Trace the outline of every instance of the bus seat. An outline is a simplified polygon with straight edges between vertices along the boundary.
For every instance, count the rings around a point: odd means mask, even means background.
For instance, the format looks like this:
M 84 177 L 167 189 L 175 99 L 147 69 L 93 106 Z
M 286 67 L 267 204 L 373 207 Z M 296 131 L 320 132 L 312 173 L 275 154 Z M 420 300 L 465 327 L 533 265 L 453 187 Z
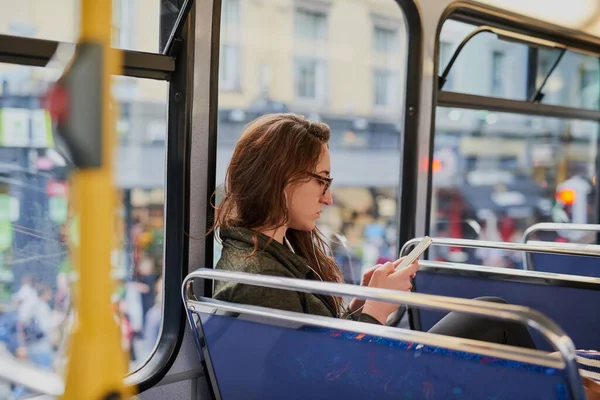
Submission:
M 398 340 L 346 330 L 330 329 L 310 325 L 286 326 L 277 321 L 253 320 L 242 313 L 223 315 L 195 311 L 198 322 L 199 338 L 214 388 L 220 392 L 220 398 L 227 400 L 299 399 L 425 399 L 430 398 L 459 399 L 569 399 L 568 386 L 564 369 L 553 366 L 515 360 L 510 357 L 494 357 L 473 352 L 430 345 L 421 345 L 417 342 Z
M 579 349 L 600 349 L 600 322 L 597 311 L 597 306 L 600 302 L 600 280 L 591 280 L 587 278 L 530 271 L 514 270 L 426 261 L 420 261 L 420 270 L 415 277 L 414 290 L 420 293 L 465 298 L 474 298 L 484 296 L 496 296 L 502 298 L 511 304 L 525 306 L 536 310 L 552 319 L 568 334 Z M 421 309 L 411 311 L 413 320 L 416 324 L 415 328 L 427 331 L 446 314 L 442 312 Z M 549 344 L 535 332 L 531 332 L 539 349 L 551 350 Z
M 580 376 L 575 361 L 575 352 L 572 341 L 551 321 L 527 308 L 479 301 L 439 297 L 338 284 L 205 269 L 191 272 L 183 283 L 182 293 L 190 324 L 216 398 L 228 400 L 299 399 L 442 399 L 585 399 Z M 504 311 L 504 317 L 523 319 L 544 330 L 556 349 L 560 349 L 562 358 L 540 350 L 532 350 L 391 327 L 226 302 L 197 296 L 193 292 L 194 285 L 188 285 L 194 278 L 226 280 L 281 289 L 342 295 L 355 291 L 356 295 L 388 300 L 413 306 L 427 306 L 446 310 L 466 307 L 472 314 Z
M 600 278 L 600 259 L 595 257 L 591 257 L 576 255 L 565 255 L 541 253 L 531 253 L 527 265 L 530 270 L 553 273 Z
M 585 256 L 581 254 L 575 255 L 540 253 L 533 252 L 524 254 L 524 263 L 526 269 L 544 272 L 556 273 L 599 278 L 600 274 L 600 246 L 594 243 L 577 243 L 580 239 L 586 242 L 590 242 L 592 238 L 595 239 L 600 230 L 600 224 L 555 223 L 543 222 L 534 224 L 525 230 L 522 239 L 523 243 L 537 245 L 555 246 L 573 250 L 573 254 L 592 251 L 591 255 Z M 559 238 L 570 241 L 564 242 L 556 242 Z M 577 236 L 570 236 L 575 232 L 580 232 Z M 533 236 L 537 236 L 537 240 L 532 240 Z

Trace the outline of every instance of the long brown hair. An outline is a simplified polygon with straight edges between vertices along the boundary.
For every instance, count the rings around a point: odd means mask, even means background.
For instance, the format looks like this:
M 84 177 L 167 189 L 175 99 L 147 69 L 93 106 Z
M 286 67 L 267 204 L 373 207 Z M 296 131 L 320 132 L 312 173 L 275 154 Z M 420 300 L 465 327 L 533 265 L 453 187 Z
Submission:
M 312 172 L 319 161 L 323 146 L 327 146 L 330 136 L 330 129 L 326 124 L 309 121 L 303 117 L 292 114 L 270 114 L 261 117 L 248 124 L 236 145 L 226 174 L 224 186 L 224 196 L 220 204 L 216 207 L 214 229 L 222 227 L 241 227 L 252 229 L 275 230 L 287 224 L 289 218 L 285 190 L 289 184 L 308 180 L 307 172 Z M 335 261 L 327 255 L 329 248 L 319 230 L 315 228 L 311 231 L 301 231 L 287 228 L 286 236 L 298 255 L 302 256 L 324 281 L 335 282 L 343 282 L 341 272 Z M 341 299 L 332 297 L 327 299 L 330 305 L 340 313 Z M 254 252 L 258 250 L 258 233 L 254 238 L 255 248 Z

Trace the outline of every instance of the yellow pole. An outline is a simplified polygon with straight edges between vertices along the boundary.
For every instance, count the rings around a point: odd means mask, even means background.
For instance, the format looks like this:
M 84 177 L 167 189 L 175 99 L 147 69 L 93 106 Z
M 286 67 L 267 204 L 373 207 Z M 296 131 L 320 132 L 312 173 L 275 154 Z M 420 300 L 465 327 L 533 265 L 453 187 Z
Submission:
M 74 263 L 78 271 L 77 294 L 76 298 L 77 322 L 70 341 L 65 392 L 62 398 L 66 400 L 96 400 L 121 399 L 127 395 L 123 380 L 127 370 L 127 358 L 121 347 L 120 329 L 111 312 L 111 296 L 114 284 L 110 275 L 111 267 L 111 245 L 113 241 L 114 211 L 116 197 L 113 185 L 113 162 L 116 104 L 111 103 L 111 76 L 118 73 L 121 63 L 121 51 L 111 50 L 112 11 L 112 0 L 81 0 L 81 30 L 79 44 L 97 45 L 102 47 L 101 93 L 89 93 L 89 96 L 101 96 L 99 104 L 102 120 L 102 161 L 99 167 L 76 169 L 72 177 L 73 191 L 73 204 L 79 219 L 79 244 L 73 249 Z

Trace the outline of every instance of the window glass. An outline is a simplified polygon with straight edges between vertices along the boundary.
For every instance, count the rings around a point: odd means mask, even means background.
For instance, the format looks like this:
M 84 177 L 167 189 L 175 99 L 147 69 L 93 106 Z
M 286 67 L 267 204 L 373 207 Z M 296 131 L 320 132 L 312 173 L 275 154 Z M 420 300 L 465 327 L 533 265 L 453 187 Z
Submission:
M 495 33 L 483 32 L 473 37 L 464 47 L 453 66 L 443 90 L 469 94 L 520 100 L 528 100 L 532 94 L 527 92 L 527 79 L 529 44 L 499 39 Z M 600 60 L 596 57 L 571 51 L 567 51 L 547 81 L 542 91 L 543 95 L 542 103 L 578 108 L 599 109 L 600 89 Z M 448 19 L 443 25 L 440 36 L 439 76 L 441 75 L 458 46 L 467 35 L 475 30 L 476 26 Z M 536 88 L 539 88 L 560 54 L 559 49 L 538 48 Z
M 544 95 L 542 103 L 589 109 L 599 109 L 600 89 L 600 63 L 599 58 L 575 52 L 567 51 L 555 69 L 549 77 L 543 91 Z M 559 55 L 559 50 L 540 50 L 538 58 L 538 65 L 537 86 L 541 85 Z
M 0 0 L 0 34 L 12 35 L 67 42 L 74 42 L 78 39 L 80 19 L 80 6 L 78 0 L 26 0 L 19 3 L 18 8 L 8 0 Z M 170 0 L 149 2 L 137 0 L 113 0 L 112 38 L 113 45 L 118 48 L 156 53 L 159 49 L 159 38 L 161 30 L 163 36 L 168 37 L 173 27 L 184 0 Z M 161 7 L 163 16 L 164 25 L 160 27 Z
M 598 223 L 596 181 L 598 157 L 598 124 L 594 122 L 438 107 L 436 114 L 436 128 L 434 148 L 431 218 L 431 233 L 436 236 L 459 238 L 479 238 L 484 240 L 517 242 L 521 240 L 524 230 L 537 222 Z M 476 264 L 514 268 L 522 268 L 522 254 L 497 250 L 480 250 L 434 247 L 432 257 L 443 260 L 458 260 Z M 595 235 L 582 232 L 545 234 L 542 240 L 595 243 Z
M 522 100 L 526 99 L 526 75 L 528 59 L 528 46 L 523 44 L 499 40 L 495 34 L 487 32 L 482 32 L 473 37 L 463 48 L 451 69 L 449 80 L 444 86 L 443 90 L 476 95 L 515 99 Z M 463 39 L 477 28 L 476 26 L 448 19 L 443 25 L 440 35 L 440 64 L 438 74 L 442 74 L 452 56 Z M 514 71 L 523 71 L 523 73 L 515 76 Z
M 72 320 L 72 286 L 76 278 L 67 243 L 77 237 L 78 221 L 71 208 L 69 183 L 72 167 L 55 146 L 49 114 L 42 108 L 40 99 L 49 85 L 60 75 L 56 70 L 1 64 L 2 82 L 0 89 L 0 332 L 0 345 L 12 354 L 28 360 L 39 366 L 60 371 L 65 365 L 66 333 Z M 164 156 L 167 83 L 120 77 L 115 79 L 113 90 L 120 106 L 117 126 L 120 138 L 116 151 L 115 180 L 119 203 L 116 213 L 116 237 L 120 239 L 112 252 L 112 275 L 118 281 L 113 296 L 115 319 L 121 322 L 123 344 L 131 356 L 131 370 L 141 365 L 154 347 L 162 321 L 161 288 L 163 241 Z M 8 389 L 17 398 L 27 395 L 23 388 Z M 37 334 L 16 336 L 16 327 Z
M 320 41 L 325 39 L 327 35 L 327 30 L 328 26 L 327 21 L 327 14 L 323 11 L 318 11 L 301 8 L 295 8 L 296 15 L 295 20 L 296 34 L 300 37 L 312 40 Z
M 119 196 L 118 213 L 122 237 L 121 245 L 114 252 L 121 255 L 115 265 L 118 269 L 118 281 L 114 300 L 118 303 L 119 317 L 122 329 L 124 346 L 128 346 L 130 358 L 130 372 L 141 367 L 148 357 L 158 340 L 162 322 L 162 287 L 164 240 L 164 192 L 167 116 L 168 82 L 115 76 L 113 91 L 120 107 L 116 125 L 120 128 L 120 139 L 116 148 L 115 167 L 115 183 Z
M 217 185 L 222 184 L 234 146 L 247 123 L 264 114 L 278 112 L 293 112 L 329 125 L 332 132 L 330 143 L 333 182 L 332 189 L 334 204 L 326 207 L 318 223 L 333 248 L 335 256 L 348 282 L 359 282 L 362 269 L 396 256 L 397 215 L 403 119 L 407 39 L 404 17 L 397 3 L 360 0 L 353 2 L 294 2 L 284 7 L 277 1 L 243 2 L 235 19 L 222 13 L 221 48 L 232 43 L 231 31 L 236 33 L 237 57 L 231 57 L 221 50 L 220 58 L 219 119 L 217 149 Z M 215 263 L 219 259 L 220 245 L 215 243 Z M 239 83 L 235 90 L 231 90 L 230 81 Z M 217 191 L 217 203 L 221 200 L 222 188 Z M 237 26 L 231 27 L 232 20 L 236 20 Z
M 454 52 L 456 47 L 453 43 L 446 41 L 441 41 L 440 44 L 439 64 L 438 71 L 440 77 L 443 74 Z M 454 81 L 453 77 L 455 73 L 454 70 L 454 65 L 446 77 L 446 82 L 444 83 L 443 90 L 450 91 L 454 91 Z

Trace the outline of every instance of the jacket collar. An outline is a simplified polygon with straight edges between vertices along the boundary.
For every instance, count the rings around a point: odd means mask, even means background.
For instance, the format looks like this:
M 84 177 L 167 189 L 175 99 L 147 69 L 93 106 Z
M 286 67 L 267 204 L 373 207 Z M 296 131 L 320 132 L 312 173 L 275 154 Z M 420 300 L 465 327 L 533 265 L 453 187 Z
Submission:
M 252 251 L 254 247 L 253 237 L 256 237 L 258 241 L 258 249 L 256 254 L 260 255 L 261 252 L 265 252 L 277 260 L 281 264 L 287 268 L 295 277 L 303 279 L 313 275 L 312 271 L 309 267 L 306 260 L 293 252 L 285 245 L 259 232 L 246 228 L 238 227 L 219 228 L 219 235 L 224 245 L 231 240 L 241 243 Z

